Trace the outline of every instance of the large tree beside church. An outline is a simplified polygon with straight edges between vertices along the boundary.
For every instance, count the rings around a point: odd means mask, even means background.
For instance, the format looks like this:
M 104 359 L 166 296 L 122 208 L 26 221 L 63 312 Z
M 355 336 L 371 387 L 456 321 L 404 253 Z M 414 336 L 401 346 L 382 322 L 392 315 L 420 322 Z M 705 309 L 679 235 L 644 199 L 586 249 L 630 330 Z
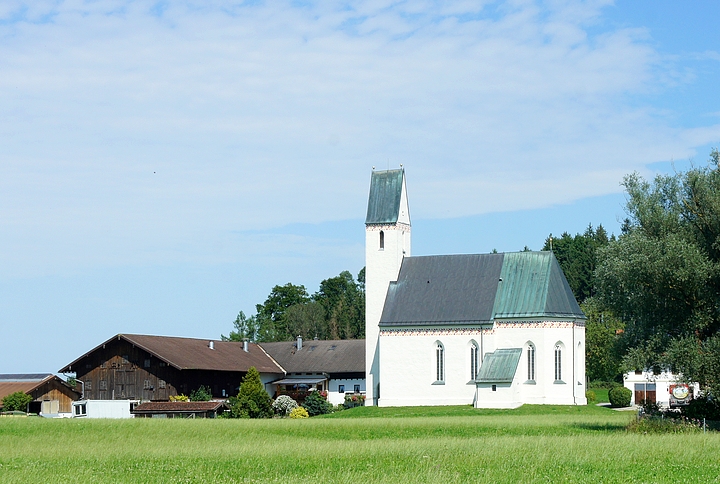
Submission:
M 720 156 L 717 150 L 712 150 L 709 165 L 670 175 L 660 175 L 650 182 L 635 174 L 625 177 L 624 184 L 628 198 L 626 209 L 628 218 L 618 239 L 599 250 L 596 278 L 599 301 L 625 321 L 624 337 L 628 348 L 624 361 L 627 369 L 668 367 L 720 395 L 720 243 Z

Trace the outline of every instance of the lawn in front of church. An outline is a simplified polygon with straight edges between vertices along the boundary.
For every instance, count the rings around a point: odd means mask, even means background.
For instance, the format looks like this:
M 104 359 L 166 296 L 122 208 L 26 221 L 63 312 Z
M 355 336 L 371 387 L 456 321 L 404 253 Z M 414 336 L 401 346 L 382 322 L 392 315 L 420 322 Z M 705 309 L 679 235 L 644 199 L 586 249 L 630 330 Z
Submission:
M 720 474 L 720 433 L 708 433 L 647 435 L 628 433 L 623 428 L 636 414 L 597 407 L 525 406 L 515 410 L 476 410 L 468 407 L 360 408 L 343 411 L 326 418 L 255 420 L 145 419 L 111 420 L 18 418 L 0 418 L 0 482 L 37 482 L 45 480 L 76 482 L 395 482 L 658 482 L 686 481 L 715 482 Z

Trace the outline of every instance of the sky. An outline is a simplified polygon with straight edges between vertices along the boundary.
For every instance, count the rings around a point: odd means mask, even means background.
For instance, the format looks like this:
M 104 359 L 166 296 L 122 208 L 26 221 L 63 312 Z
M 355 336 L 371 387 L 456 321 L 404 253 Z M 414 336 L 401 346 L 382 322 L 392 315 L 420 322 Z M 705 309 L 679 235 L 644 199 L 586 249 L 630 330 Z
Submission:
M 0 10 L 0 373 L 54 372 L 118 333 L 216 338 L 228 333 L 239 310 L 251 315 L 275 285 L 302 284 L 313 294 L 321 281 L 349 269 L 355 276 L 364 265 L 364 221 L 371 170 L 405 167 L 413 230 L 412 255 L 540 250 L 548 234 L 581 233 L 590 223 L 617 234 L 624 215 L 622 177 L 635 171 L 646 177 L 704 165 L 712 148 L 720 145 L 720 36 L 717 32 L 720 2 L 653 0 L 446 1 L 190 2 L 2 0 Z

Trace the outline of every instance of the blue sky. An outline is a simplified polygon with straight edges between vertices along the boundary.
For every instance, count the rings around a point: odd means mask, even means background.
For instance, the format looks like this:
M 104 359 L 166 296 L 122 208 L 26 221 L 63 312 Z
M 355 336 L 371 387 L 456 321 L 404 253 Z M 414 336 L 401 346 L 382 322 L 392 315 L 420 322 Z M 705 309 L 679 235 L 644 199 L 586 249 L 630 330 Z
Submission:
M 216 338 L 229 332 L 239 309 L 251 315 L 276 284 L 303 284 L 313 293 L 321 280 L 348 269 L 355 274 L 364 266 L 364 218 L 371 168 L 406 167 L 415 255 L 540 249 L 548 233 L 581 232 L 591 223 L 617 233 L 623 214 L 622 176 L 635 170 L 646 176 L 706 162 L 711 147 L 720 144 L 720 41 L 715 24 L 720 15 L 718 2 L 625 1 L 323 2 L 135 2 L 103 1 L 2 2 L 0 10 L 0 262 L 0 373 L 54 371 L 118 332 Z

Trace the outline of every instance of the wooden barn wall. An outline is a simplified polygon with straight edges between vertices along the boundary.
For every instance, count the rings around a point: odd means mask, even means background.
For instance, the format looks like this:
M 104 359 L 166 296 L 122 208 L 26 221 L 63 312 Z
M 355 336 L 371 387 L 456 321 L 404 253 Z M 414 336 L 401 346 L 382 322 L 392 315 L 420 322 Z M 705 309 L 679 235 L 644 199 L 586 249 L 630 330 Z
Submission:
M 33 397 L 34 401 L 59 400 L 59 413 L 70 413 L 72 410 L 72 402 L 79 398 L 79 395 L 63 384 L 55 380 L 51 380 L 32 391 L 30 395 Z
M 210 387 L 213 396 L 218 398 L 236 395 L 244 372 L 233 372 L 198 370 L 179 370 L 124 340 L 114 340 L 81 360 L 75 369 L 77 380 L 84 382 L 84 396 L 88 399 L 131 399 L 165 401 L 171 396 L 187 394 L 203 385 Z

